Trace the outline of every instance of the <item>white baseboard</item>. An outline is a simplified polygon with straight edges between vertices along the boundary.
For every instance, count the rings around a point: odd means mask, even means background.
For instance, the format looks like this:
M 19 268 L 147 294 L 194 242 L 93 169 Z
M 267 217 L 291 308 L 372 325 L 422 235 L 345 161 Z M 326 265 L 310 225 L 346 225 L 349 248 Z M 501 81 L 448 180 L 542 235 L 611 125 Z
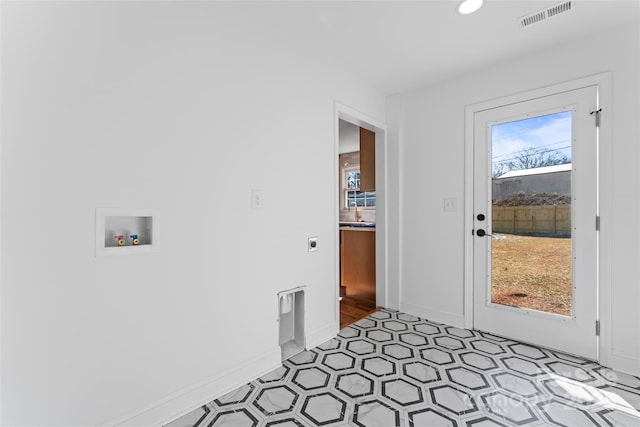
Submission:
M 144 427 L 164 425 L 221 396 L 281 366 L 281 356 L 280 347 L 276 347 L 264 355 L 249 361 L 224 374 L 215 376 L 176 392 L 165 398 L 135 412 L 106 424 L 106 426 L 130 427 L 137 426 Z
M 339 324 L 336 322 L 332 322 L 312 332 L 307 334 L 306 339 L 306 345 L 307 349 L 313 348 L 335 337 L 339 332 Z
M 432 321 L 460 328 L 464 328 L 464 315 L 451 313 L 430 308 L 423 307 L 400 301 L 400 311 L 412 315 Z
M 105 424 L 105 426 L 122 427 L 162 426 L 182 416 L 222 395 L 239 387 L 281 366 L 281 354 L 279 346 L 268 353 L 244 364 L 227 373 L 207 379 L 199 383 L 174 393 L 168 397 L 111 422 Z M 339 331 L 339 323 L 332 322 L 308 334 L 307 335 L 307 348 L 311 349 L 335 337 Z
M 611 355 L 610 366 L 613 370 L 632 375 L 640 378 L 640 359 L 626 355 L 620 354 L 616 354 L 615 352 Z

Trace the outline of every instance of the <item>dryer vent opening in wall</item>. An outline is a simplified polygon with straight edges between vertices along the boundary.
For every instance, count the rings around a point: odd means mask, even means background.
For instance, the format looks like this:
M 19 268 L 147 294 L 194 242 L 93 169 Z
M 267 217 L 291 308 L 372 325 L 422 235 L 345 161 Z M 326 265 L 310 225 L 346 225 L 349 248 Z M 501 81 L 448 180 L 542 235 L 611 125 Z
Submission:
M 305 325 L 305 286 L 299 286 L 299 287 L 279 292 L 278 299 L 279 344 L 281 348 L 281 353 L 283 361 L 301 352 L 306 348 Z
M 520 26 L 524 28 L 552 17 L 557 15 L 563 13 L 571 11 L 573 6 L 572 1 L 567 1 L 556 5 L 530 14 L 523 17 L 518 18 L 520 22 Z

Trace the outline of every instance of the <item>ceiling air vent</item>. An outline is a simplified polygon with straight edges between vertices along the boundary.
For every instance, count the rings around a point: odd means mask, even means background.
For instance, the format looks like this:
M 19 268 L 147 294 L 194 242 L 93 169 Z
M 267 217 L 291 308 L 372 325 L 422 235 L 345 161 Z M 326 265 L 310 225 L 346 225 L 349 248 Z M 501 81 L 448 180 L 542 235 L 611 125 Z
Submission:
M 556 5 L 533 13 L 523 17 L 519 18 L 521 28 L 522 27 L 526 27 L 544 20 L 552 17 L 559 14 L 570 11 L 572 8 L 572 1 L 567 1 Z

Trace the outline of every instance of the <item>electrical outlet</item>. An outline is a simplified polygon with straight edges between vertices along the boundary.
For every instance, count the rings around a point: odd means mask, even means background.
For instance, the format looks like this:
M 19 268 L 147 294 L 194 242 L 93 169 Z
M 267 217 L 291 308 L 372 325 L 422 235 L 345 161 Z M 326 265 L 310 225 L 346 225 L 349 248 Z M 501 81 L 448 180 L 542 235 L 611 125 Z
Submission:
M 309 252 L 313 252 L 318 250 L 318 237 L 310 237 L 308 240 L 308 250 Z

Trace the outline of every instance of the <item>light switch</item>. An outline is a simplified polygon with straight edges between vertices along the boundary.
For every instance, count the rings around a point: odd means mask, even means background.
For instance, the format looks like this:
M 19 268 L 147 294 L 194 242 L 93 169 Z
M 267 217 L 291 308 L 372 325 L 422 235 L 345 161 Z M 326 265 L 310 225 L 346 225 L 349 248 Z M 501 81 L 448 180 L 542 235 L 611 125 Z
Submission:
M 457 198 L 445 198 L 444 201 L 444 211 L 447 212 L 456 212 L 457 210 Z
M 251 205 L 253 209 L 261 209 L 263 205 L 263 191 L 259 189 L 253 189 L 251 193 L 252 201 L 251 200 Z

